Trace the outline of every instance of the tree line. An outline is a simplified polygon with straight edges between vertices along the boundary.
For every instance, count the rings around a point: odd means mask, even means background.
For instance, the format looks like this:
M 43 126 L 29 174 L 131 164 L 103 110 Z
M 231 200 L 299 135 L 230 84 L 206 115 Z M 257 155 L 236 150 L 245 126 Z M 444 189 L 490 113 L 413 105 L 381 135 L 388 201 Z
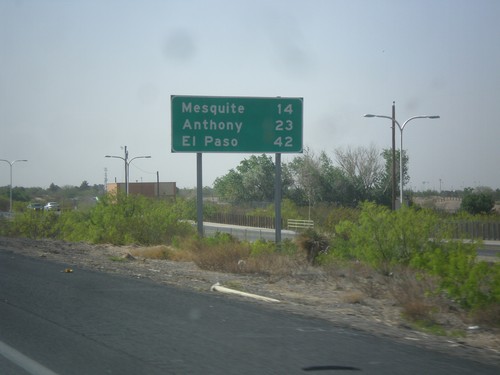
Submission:
M 392 150 L 383 150 L 381 154 L 374 146 L 357 148 L 337 149 L 334 152 L 336 163 L 323 151 L 318 154 L 307 148 L 301 156 L 295 157 L 290 163 L 282 163 L 282 197 L 288 199 L 300 206 L 311 205 L 322 202 L 333 203 L 344 206 L 357 206 L 360 202 L 368 200 L 385 205 L 390 205 L 392 192 Z M 274 196 L 274 181 L 275 165 L 270 155 L 263 154 L 259 156 L 253 155 L 249 158 L 242 161 L 235 169 L 231 169 L 227 174 L 216 179 L 214 183 L 214 192 L 220 199 L 233 203 L 242 203 L 256 201 L 272 201 Z M 409 180 L 406 167 L 408 159 L 403 152 L 403 177 L 405 181 Z M 399 165 L 399 152 L 395 156 Z
M 298 206 L 313 206 L 319 203 L 325 203 L 348 207 L 357 207 L 361 202 L 368 201 L 391 208 L 392 190 L 392 149 L 377 150 L 374 145 L 367 147 L 347 148 L 334 150 L 334 161 L 323 151 L 318 154 L 307 148 L 302 155 L 293 158 L 291 162 L 282 164 L 282 198 L 291 200 Z M 274 198 L 274 183 L 275 165 L 271 156 L 263 154 L 259 156 L 253 155 L 243 161 L 235 168 L 230 170 L 227 174 L 216 179 L 213 186 L 214 193 L 220 200 L 236 204 L 256 202 L 272 202 Z M 483 188 L 478 191 L 466 188 L 463 193 L 467 210 L 472 213 L 488 213 L 494 206 L 496 198 L 500 199 L 500 190 L 494 191 L 488 188 Z M 403 149 L 403 179 L 406 186 L 409 181 L 408 167 L 409 157 Z M 396 170 L 399 171 L 399 150 L 396 150 Z M 396 172 L 396 191 L 399 191 L 400 177 Z M 405 200 L 411 202 L 411 198 L 405 195 Z

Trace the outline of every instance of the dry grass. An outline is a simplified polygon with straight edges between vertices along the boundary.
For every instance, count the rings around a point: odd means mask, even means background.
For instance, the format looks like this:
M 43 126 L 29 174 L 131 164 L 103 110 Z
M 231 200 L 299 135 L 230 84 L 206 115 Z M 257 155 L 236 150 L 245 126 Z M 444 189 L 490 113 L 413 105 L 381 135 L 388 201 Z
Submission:
M 193 256 L 193 260 L 198 267 L 205 270 L 233 273 L 241 272 L 240 267 L 241 263 L 240 261 L 247 259 L 250 253 L 250 249 L 248 247 L 233 243 L 227 243 L 214 246 L 201 247 L 195 252 L 192 251 Z
M 252 256 L 248 258 L 241 263 L 240 264 L 239 272 L 254 274 L 259 274 L 269 276 L 275 278 L 280 278 L 290 276 L 300 267 L 298 259 L 294 258 L 289 255 L 285 255 L 277 253 L 272 253 L 268 254 L 261 254 L 256 256 Z
M 436 313 L 445 308 L 444 300 L 434 293 L 437 289 L 437 285 L 436 280 L 428 276 L 424 276 L 417 273 L 406 268 L 400 268 L 395 271 L 393 278 L 394 280 L 390 287 L 391 293 L 401 307 L 403 314 L 408 320 L 416 322 L 426 322 L 430 324 L 437 323 Z
M 353 290 L 352 291 L 346 292 L 342 295 L 342 298 L 343 302 L 351 304 L 359 304 L 363 303 L 365 296 L 361 291 Z
M 353 261 L 338 262 L 327 265 L 322 268 L 326 275 L 327 279 L 335 281 L 339 290 L 346 288 L 347 287 L 343 285 L 347 283 L 355 284 L 357 289 L 362 292 L 368 297 L 373 298 L 378 298 L 385 295 L 388 288 L 388 284 L 393 280 L 382 275 L 374 270 L 374 269 L 362 263 Z
M 428 327 L 438 327 L 447 325 L 441 314 L 454 309 L 457 319 L 463 319 L 464 315 L 453 303 L 435 292 L 438 288 L 437 280 L 417 273 L 405 267 L 397 268 L 391 276 L 385 276 L 361 262 L 341 261 L 320 267 L 316 267 L 309 264 L 303 253 L 294 256 L 277 252 L 266 252 L 251 256 L 251 248 L 246 244 L 235 242 L 226 242 L 208 245 L 198 240 L 187 244 L 182 250 L 166 246 L 139 247 L 132 250 L 131 254 L 136 257 L 177 261 L 193 261 L 200 269 L 212 271 L 239 274 L 251 274 L 267 276 L 270 282 L 275 282 L 284 278 L 289 278 L 297 282 L 301 281 L 312 285 L 317 281 L 335 282 L 336 289 L 343 292 L 341 296 L 343 302 L 351 304 L 361 304 L 368 303 L 367 298 L 377 299 L 388 298 L 395 301 L 396 305 L 401 307 L 402 314 L 408 321 Z M 494 327 L 500 315 L 500 305 L 495 305 L 490 308 L 474 312 L 470 319 L 475 322 Z
M 178 250 L 174 248 L 164 245 L 157 245 L 159 246 L 142 247 L 138 247 L 131 250 L 130 254 L 137 258 L 158 259 L 168 260 L 175 261 L 192 261 L 193 257 L 191 253 L 186 251 Z

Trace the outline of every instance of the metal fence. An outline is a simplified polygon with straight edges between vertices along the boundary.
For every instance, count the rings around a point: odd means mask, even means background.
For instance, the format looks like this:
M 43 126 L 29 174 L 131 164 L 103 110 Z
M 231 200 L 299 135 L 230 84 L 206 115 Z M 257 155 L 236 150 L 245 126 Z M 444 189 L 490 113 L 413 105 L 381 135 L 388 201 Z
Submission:
M 479 239 L 496 241 L 500 241 L 500 222 L 465 222 L 454 222 L 454 233 L 456 238 L 462 238 Z
M 464 221 L 462 222 L 453 222 L 454 228 L 454 238 L 460 238 L 481 239 L 485 240 L 500 241 L 500 221 Z M 251 216 L 242 214 L 222 213 L 217 213 L 213 214 L 205 215 L 205 221 L 224 224 L 262 228 L 275 229 L 275 220 L 273 217 L 257 216 Z M 284 228 L 295 229 L 288 226 L 288 221 L 283 219 L 281 227 Z
M 275 228 L 275 218 L 271 217 L 259 216 L 251 216 L 242 214 L 224 213 L 216 213 L 210 214 L 204 216 L 204 221 L 225 224 L 253 227 L 273 229 Z M 284 226 L 284 220 L 282 220 L 282 229 Z
M 275 229 L 259 228 L 255 228 L 242 226 L 238 226 L 226 224 L 221 224 L 204 222 L 204 231 L 205 235 L 212 236 L 216 233 L 227 233 L 241 240 L 252 242 L 258 240 L 274 241 L 276 237 Z M 281 230 L 281 239 L 284 240 L 288 239 L 293 240 L 297 236 L 296 232 L 288 230 Z

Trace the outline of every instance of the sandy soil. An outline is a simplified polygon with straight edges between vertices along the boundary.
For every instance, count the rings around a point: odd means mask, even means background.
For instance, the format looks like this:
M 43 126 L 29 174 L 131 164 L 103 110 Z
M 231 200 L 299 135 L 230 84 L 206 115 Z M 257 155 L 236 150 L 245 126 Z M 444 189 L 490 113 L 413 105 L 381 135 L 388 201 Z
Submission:
M 411 345 L 415 345 L 500 366 L 500 330 L 474 326 L 462 320 L 459 314 L 451 311 L 441 313 L 439 318 L 449 331 L 457 331 L 464 332 L 465 336 L 438 336 L 418 331 L 402 318 L 400 309 L 389 291 L 382 289 L 372 275 L 352 274 L 325 275 L 323 271 L 314 267 L 307 266 L 290 276 L 282 277 L 269 277 L 240 274 L 228 274 L 201 270 L 193 262 L 176 262 L 164 260 L 147 259 L 137 255 L 140 249 L 133 247 L 122 247 L 44 240 L 13 239 L 0 237 L 0 248 L 18 253 L 61 263 L 61 272 L 68 271 L 76 272 L 81 269 L 112 273 L 139 279 L 146 278 L 158 283 L 162 283 L 195 290 L 204 293 L 217 293 L 209 290 L 216 282 L 230 288 L 279 300 L 273 303 L 249 299 L 255 303 L 259 303 L 268 308 L 285 310 L 296 314 L 329 320 L 339 326 L 352 328 L 391 338 Z M 246 298 L 229 294 L 226 298 Z

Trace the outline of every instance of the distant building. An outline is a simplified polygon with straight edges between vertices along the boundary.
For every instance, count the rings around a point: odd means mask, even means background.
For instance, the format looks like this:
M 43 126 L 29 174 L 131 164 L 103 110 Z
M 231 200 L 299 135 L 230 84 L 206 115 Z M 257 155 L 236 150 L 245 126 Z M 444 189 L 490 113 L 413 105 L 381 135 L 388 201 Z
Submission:
M 175 198 L 177 189 L 175 182 L 129 182 L 128 186 L 129 194 L 139 194 L 148 197 L 155 198 L 153 197 L 164 198 Z M 107 183 L 107 193 L 113 193 L 119 191 L 125 194 L 126 188 L 125 183 Z

